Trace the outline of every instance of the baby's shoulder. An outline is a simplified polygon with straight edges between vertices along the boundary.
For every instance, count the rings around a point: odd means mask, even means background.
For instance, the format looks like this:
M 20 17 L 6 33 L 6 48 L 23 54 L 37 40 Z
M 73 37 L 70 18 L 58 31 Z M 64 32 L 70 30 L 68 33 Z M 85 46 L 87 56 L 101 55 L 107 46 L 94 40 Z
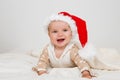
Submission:
M 42 49 L 42 51 L 47 50 L 47 49 L 49 45 L 50 44 L 45 44 Z
M 80 43 L 77 42 L 73 44 L 72 48 L 76 48 L 80 49 L 81 47 Z

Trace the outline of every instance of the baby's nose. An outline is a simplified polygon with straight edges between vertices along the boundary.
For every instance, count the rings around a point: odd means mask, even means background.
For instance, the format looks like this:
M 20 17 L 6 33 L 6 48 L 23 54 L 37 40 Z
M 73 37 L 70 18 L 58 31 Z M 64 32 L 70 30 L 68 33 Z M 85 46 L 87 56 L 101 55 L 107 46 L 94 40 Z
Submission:
M 59 31 L 58 36 L 62 36 L 63 34 L 64 33 L 60 32 Z

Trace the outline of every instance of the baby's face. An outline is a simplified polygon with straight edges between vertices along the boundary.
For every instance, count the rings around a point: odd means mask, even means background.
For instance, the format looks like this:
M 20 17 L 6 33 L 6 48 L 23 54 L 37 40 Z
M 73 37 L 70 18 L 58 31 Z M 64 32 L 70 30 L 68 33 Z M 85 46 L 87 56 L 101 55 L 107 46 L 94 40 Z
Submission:
M 72 37 L 72 33 L 71 29 L 68 24 L 68 23 L 61 21 L 52 21 L 49 25 L 48 32 L 50 39 L 53 45 L 57 48 L 65 48 L 66 46 L 70 41 Z

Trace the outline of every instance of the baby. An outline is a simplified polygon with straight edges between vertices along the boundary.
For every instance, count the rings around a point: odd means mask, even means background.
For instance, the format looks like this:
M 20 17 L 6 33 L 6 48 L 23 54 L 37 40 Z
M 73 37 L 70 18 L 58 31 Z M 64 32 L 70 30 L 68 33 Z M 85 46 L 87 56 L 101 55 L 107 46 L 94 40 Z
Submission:
M 82 75 L 82 77 L 86 78 L 90 78 L 89 79 L 93 77 L 91 74 L 90 67 L 87 62 L 83 59 L 82 59 L 78 53 L 78 52 L 80 49 L 80 47 L 78 43 L 75 42 L 78 42 L 74 40 L 75 36 L 77 35 L 79 42 L 80 40 L 81 46 L 82 47 L 84 47 L 87 41 L 87 34 L 86 25 L 85 21 L 77 17 L 66 12 L 61 12 L 48 18 L 48 22 L 46 26 L 47 27 L 47 31 L 50 39 L 50 43 L 46 45 L 43 49 L 42 54 L 40 56 L 37 66 L 33 67 L 32 69 L 38 73 L 38 75 L 40 75 L 44 73 L 47 73 L 47 69 L 48 65 L 51 65 L 53 67 L 58 68 L 68 68 L 77 66 L 79 69 Z

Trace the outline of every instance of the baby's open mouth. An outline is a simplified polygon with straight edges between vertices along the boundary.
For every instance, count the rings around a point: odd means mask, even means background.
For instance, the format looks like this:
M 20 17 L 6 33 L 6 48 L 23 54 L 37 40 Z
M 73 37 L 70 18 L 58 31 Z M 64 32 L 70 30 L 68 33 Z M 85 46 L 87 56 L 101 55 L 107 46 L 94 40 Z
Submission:
M 62 42 L 66 39 L 57 39 L 57 42 Z

